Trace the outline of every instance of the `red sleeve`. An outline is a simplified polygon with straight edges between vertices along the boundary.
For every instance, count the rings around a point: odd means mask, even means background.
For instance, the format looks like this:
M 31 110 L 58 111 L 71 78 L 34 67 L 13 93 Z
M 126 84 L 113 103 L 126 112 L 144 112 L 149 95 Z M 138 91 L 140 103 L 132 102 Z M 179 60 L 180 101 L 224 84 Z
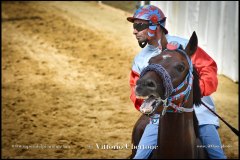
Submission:
M 131 93 L 130 98 L 134 104 L 135 108 L 138 110 L 139 110 L 141 105 L 143 102 L 143 100 L 141 99 L 137 99 L 135 94 L 135 90 L 136 82 L 139 78 L 139 74 L 137 72 L 131 71 L 130 77 L 130 81 L 129 81 L 131 89 Z
M 201 91 L 202 96 L 207 96 L 211 94 L 217 90 L 218 81 L 217 76 L 217 65 L 215 61 L 202 49 L 199 46 L 195 54 L 191 57 L 192 61 L 196 68 L 199 74 L 200 80 L 199 78 Z

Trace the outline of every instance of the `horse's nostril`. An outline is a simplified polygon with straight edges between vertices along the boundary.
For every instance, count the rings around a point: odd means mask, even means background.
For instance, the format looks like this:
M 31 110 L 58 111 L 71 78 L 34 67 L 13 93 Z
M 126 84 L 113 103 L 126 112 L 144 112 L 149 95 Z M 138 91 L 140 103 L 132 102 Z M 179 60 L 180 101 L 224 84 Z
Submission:
M 142 88 L 147 88 L 153 90 L 155 90 L 157 87 L 157 85 L 155 81 L 150 79 L 139 79 L 136 84 L 138 86 L 137 89 Z
M 152 80 L 147 80 L 146 82 L 146 86 L 150 88 L 154 88 L 154 90 L 157 86 L 156 83 Z

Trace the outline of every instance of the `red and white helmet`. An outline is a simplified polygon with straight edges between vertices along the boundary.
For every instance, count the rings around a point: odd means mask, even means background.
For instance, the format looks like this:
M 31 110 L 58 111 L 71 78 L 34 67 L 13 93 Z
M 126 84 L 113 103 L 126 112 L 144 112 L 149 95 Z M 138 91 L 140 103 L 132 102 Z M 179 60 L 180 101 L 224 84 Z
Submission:
M 134 17 L 128 17 L 127 19 L 128 21 L 133 23 L 135 19 L 145 20 L 149 22 L 149 30 L 148 34 L 150 37 L 154 36 L 154 32 L 156 29 L 158 23 L 166 34 L 168 33 L 168 31 L 165 27 L 165 22 L 166 18 L 162 10 L 157 7 L 153 5 L 144 5 L 146 6 L 141 6 L 140 8 L 136 10 L 133 16 Z

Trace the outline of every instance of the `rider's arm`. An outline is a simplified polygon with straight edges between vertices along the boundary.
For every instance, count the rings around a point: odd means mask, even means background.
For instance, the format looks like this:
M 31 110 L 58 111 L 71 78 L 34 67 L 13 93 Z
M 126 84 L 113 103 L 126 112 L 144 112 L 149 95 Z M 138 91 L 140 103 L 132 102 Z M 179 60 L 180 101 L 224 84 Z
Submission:
M 200 79 L 199 80 L 201 91 L 202 96 L 207 96 L 211 94 L 217 90 L 218 81 L 217 76 L 217 65 L 215 61 L 202 49 L 199 46 L 195 54 L 191 57 L 192 61 L 196 68 L 199 74 Z
M 130 76 L 130 81 L 129 81 L 131 89 L 131 93 L 130 98 L 134 104 L 135 107 L 138 111 L 140 107 L 143 102 L 143 100 L 139 99 L 136 98 L 135 91 L 136 82 L 139 78 L 139 75 L 136 71 L 135 73 L 132 69 Z

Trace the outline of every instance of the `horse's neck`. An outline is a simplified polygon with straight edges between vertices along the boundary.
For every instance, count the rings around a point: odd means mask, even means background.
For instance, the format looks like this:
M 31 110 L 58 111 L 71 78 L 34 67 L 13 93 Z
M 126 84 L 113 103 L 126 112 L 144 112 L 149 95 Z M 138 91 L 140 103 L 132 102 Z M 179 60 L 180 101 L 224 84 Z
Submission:
M 194 130 L 193 114 L 192 112 L 190 113 L 167 113 L 162 117 L 160 119 L 159 125 L 158 146 L 160 158 L 194 158 L 195 154 L 194 152 L 195 148 L 195 140 L 196 138 Z

